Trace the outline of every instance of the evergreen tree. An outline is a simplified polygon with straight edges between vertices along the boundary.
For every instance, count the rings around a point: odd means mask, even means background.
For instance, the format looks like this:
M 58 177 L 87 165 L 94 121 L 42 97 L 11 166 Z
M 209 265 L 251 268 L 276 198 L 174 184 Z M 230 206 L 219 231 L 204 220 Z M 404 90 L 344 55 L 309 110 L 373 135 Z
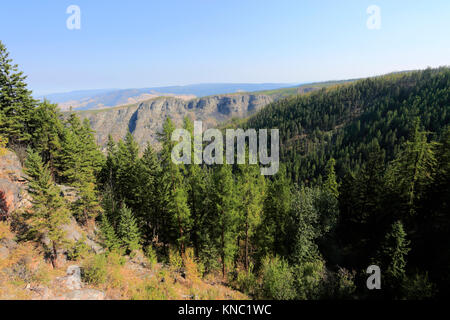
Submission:
M 188 196 L 188 203 L 192 219 L 192 225 L 191 236 L 195 254 L 198 257 L 200 249 L 200 245 L 203 221 L 205 217 L 206 211 L 205 202 L 204 204 L 206 189 L 206 170 L 202 170 L 202 167 L 198 164 L 196 164 L 197 156 L 195 151 L 202 151 L 200 150 L 195 150 L 193 123 L 187 116 L 184 120 L 184 127 L 191 135 L 191 164 L 187 165 L 186 172 L 185 183 Z
M 23 73 L 18 71 L 18 66 L 12 64 L 12 60 L 9 57 L 9 53 L 3 43 L 0 40 L 0 121 L 0 133 L 8 138 L 10 144 L 15 144 L 26 143 L 30 138 L 30 121 L 36 102 L 31 95 L 31 91 L 28 90 L 25 81 L 26 77 Z
M 250 256 L 254 248 L 252 245 L 256 230 L 258 229 L 261 222 L 261 215 L 263 207 L 263 201 L 265 193 L 265 182 L 264 178 L 260 173 L 260 169 L 258 165 L 252 165 L 248 163 L 239 166 L 239 172 L 238 191 L 240 203 L 239 209 L 240 213 L 240 226 L 241 224 L 240 237 L 244 240 L 243 251 L 243 260 L 245 269 L 248 270 L 250 261 Z
M 213 190 L 210 196 L 212 207 L 209 213 L 210 232 L 214 241 L 217 245 L 218 251 L 220 255 L 222 266 L 222 274 L 224 278 L 227 273 L 227 267 L 233 263 L 238 248 L 236 240 L 238 233 L 238 229 L 239 217 L 236 203 L 234 182 L 231 165 L 225 164 L 216 167 L 213 174 Z
M 140 183 L 141 189 L 140 194 L 143 196 L 142 213 L 140 218 L 141 224 L 144 228 L 143 232 L 146 238 L 147 243 L 159 235 L 160 231 L 161 220 L 162 218 L 160 214 L 160 202 L 158 197 L 158 193 L 161 186 L 160 178 L 161 176 L 161 169 L 157 155 L 149 143 L 148 144 L 140 161 L 141 163 L 140 177 L 141 177 Z
M 335 168 L 335 159 L 331 158 L 328 162 L 326 168 L 326 179 L 324 185 L 325 190 L 329 191 L 333 196 L 337 199 L 339 195 L 338 188 L 338 184 L 336 179 Z
M 286 171 L 284 166 L 281 166 L 279 171 L 275 176 L 273 180 L 268 183 L 267 192 L 263 204 L 263 217 L 258 232 L 260 253 L 260 257 L 263 257 L 269 254 L 275 255 L 276 254 L 286 257 L 288 255 L 289 239 L 288 231 L 289 227 L 288 223 L 291 206 L 292 197 L 290 180 L 286 176 Z
M 188 194 L 183 179 L 185 168 L 183 164 L 175 164 L 172 160 L 171 156 L 172 150 L 175 144 L 171 139 L 172 134 L 175 129 L 174 125 L 170 118 L 167 118 L 163 126 L 163 131 L 159 138 L 162 143 L 161 159 L 162 157 L 162 182 L 166 187 L 162 195 L 166 214 L 170 217 L 170 224 L 169 228 L 174 235 L 182 255 L 184 255 L 186 245 L 189 240 L 189 232 L 192 226 L 192 219 L 188 203 Z
M 101 217 L 100 225 L 101 237 L 103 247 L 104 247 L 110 250 L 114 250 L 119 248 L 120 241 L 117 236 L 113 226 L 111 224 L 106 214 L 102 214 Z
M 31 140 L 33 147 L 41 156 L 44 162 L 49 164 L 49 167 L 54 177 L 57 177 L 57 168 L 62 146 L 61 141 L 64 129 L 63 124 L 61 120 L 62 116 L 58 109 L 57 105 L 51 104 L 47 101 L 42 102 L 33 111 L 29 124 L 32 134 Z
M 52 180 L 48 165 L 44 166 L 39 154 L 29 149 L 29 155 L 26 161 L 25 170 L 29 184 L 28 191 L 32 198 L 33 205 L 30 220 L 31 231 L 39 238 L 47 236 L 50 242 L 48 249 L 50 251 L 52 263 L 56 268 L 58 259 L 58 252 L 65 244 L 65 233 L 62 229 L 61 226 L 69 222 L 70 213 L 64 200 L 60 194 L 61 192 Z
M 118 235 L 122 243 L 126 249 L 128 253 L 132 253 L 136 250 L 140 249 L 141 235 L 140 237 L 139 227 L 135 218 L 132 211 L 125 205 L 123 205 L 120 210 L 120 219 L 118 227 Z
M 409 247 L 410 241 L 406 239 L 406 233 L 404 229 L 402 221 L 395 221 L 391 227 L 390 231 L 387 233 L 379 251 L 377 260 L 385 278 L 388 286 L 394 292 L 398 290 L 405 276 L 407 260 L 406 258 L 410 249 Z
M 388 183 L 392 190 L 397 193 L 400 200 L 398 210 L 410 215 L 414 215 L 417 210 L 417 202 L 420 201 L 426 188 L 433 180 L 433 174 L 436 163 L 435 153 L 434 155 L 435 143 L 427 143 L 427 134 L 420 130 L 420 124 L 419 119 L 415 119 L 414 126 L 411 139 L 405 143 L 404 149 L 400 152 L 390 167 L 387 176 Z

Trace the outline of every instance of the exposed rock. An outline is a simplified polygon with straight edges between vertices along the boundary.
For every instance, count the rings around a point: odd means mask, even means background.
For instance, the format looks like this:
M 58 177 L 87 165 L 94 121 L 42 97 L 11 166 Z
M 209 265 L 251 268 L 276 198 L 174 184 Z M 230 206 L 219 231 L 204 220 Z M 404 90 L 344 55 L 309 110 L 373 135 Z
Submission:
M 203 121 L 204 129 L 210 128 L 215 126 L 221 122 L 236 117 L 240 118 L 249 116 L 276 99 L 272 96 L 261 94 L 231 94 L 227 95 L 218 95 L 194 99 L 187 101 L 180 99 L 170 97 L 158 98 L 131 105 L 102 110 L 88 111 L 79 112 L 81 117 L 89 119 L 92 127 L 96 133 L 97 142 L 101 145 L 106 145 L 109 133 L 115 139 L 123 138 L 128 131 L 132 133 L 141 146 L 145 146 L 147 142 L 153 143 L 157 143 L 156 135 L 161 129 L 165 119 L 170 116 L 176 125 L 181 125 L 185 116 L 189 116 L 193 119 Z
M 30 207 L 31 205 L 29 197 L 25 185 L 26 181 L 23 176 L 21 163 L 15 153 L 9 151 L 4 155 L 0 156 L 0 206 L 1 210 L 0 215 L 6 216 L 16 210 Z
M 61 228 L 66 234 L 66 238 L 67 240 L 76 242 L 83 239 L 83 232 L 80 227 L 77 223 L 75 219 L 75 218 L 72 217 L 70 222 L 69 223 L 62 226 Z M 93 236 L 89 233 L 88 235 L 84 237 L 84 241 L 89 248 L 95 253 L 98 254 L 103 252 L 103 248 L 98 243 L 93 240 Z
M 66 274 L 68 274 L 64 277 L 61 277 L 57 278 L 57 281 L 64 285 L 67 289 L 72 290 L 77 290 L 82 288 L 83 284 L 82 285 L 81 274 L 81 268 L 76 265 L 72 265 L 67 268 Z
M 13 250 L 17 248 L 17 242 L 11 239 L 10 239 L 5 238 L 0 240 L 0 245 L 1 245 L 5 247 L 10 250 Z
M 105 298 L 105 293 L 101 291 L 93 289 L 83 289 L 79 290 L 74 290 L 64 294 L 56 298 L 58 300 L 104 300 Z
M 52 300 L 54 297 L 52 290 L 48 288 L 41 285 L 33 286 L 32 287 L 29 283 L 26 288 L 28 290 L 32 293 L 31 299 L 34 300 Z
M 3 246 L 0 246 L 0 260 L 3 260 L 8 258 L 10 252 L 9 249 Z

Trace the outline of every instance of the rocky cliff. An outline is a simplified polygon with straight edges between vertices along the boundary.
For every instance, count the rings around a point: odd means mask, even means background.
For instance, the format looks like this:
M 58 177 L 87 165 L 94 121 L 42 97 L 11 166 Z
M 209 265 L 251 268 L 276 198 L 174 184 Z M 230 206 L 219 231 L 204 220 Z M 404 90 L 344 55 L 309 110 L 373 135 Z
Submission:
M 89 119 L 93 129 L 96 131 L 97 142 L 101 145 L 105 146 L 109 133 L 116 140 L 124 137 L 129 130 L 141 146 L 145 146 L 147 142 L 154 144 L 156 143 L 156 133 L 161 130 L 163 122 L 167 117 L 171 117 L 177 126 L 181 126 L 183 120 L 185 116 L 189 116 L 193 120 L 202 120 L 204 124 L 204 129 L 214 127 L 219 123 L 235 117 L 239 118 L 246 117 L 259 110 L 276 99 L 274 96 L 259 94 L 232 94 L 228 95 L 219 95 L 195 99 L 187 101 L 180 99 L 168 97 L 154 99 L 131 105 L 102 110 L 88 111 L 84 111 L 79 113 L 81 117 Z

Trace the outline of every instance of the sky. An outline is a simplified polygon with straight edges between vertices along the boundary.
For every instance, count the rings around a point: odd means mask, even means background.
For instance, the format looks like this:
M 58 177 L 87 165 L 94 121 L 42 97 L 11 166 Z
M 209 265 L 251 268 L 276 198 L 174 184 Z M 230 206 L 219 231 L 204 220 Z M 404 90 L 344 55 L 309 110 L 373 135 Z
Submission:
M 298 83 L 355 78 L 384 74 L 389 72 L 450 65 L 450 1 L 446 0 L 340 0 L 153 0 L 70 0 L 13 0 L 0 3 L 0 39 L 6 46 L 14 61 L 28 77 L 29 86 L 36 95 L 77 90 L 112 88 L 136 88 L 203 83 Z M 67 20 L 73 15 L 66 12 L 70 4 L 80 7 L 80 29 L 68 29 Z M 371 5 L 377 5 L 380 14 L 366 11 Z

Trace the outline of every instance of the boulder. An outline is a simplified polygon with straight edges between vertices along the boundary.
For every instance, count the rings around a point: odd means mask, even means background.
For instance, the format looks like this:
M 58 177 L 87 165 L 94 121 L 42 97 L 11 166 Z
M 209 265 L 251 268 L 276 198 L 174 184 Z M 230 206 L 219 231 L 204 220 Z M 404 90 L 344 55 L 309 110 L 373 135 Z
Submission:
M 82 285 L 81 274 L 81 268 L 76 265 L 72 265 L 68 267 L 66 272 L 66 276 L 57 278 L 57 282 L 58 281 L 66 288 L 70 290 L 77 290 L 82 288 L 83 284 Z
M 104 292 L 98 290 L 92 289 L 83 289 L 79 290 L 74 290 L 64 294 L 58 297 L 57 300 L 104 300 L 106 296 Z
M 52 300 L 54 297 L 53 292 L 48 288 L 41 285 L 33 286 L 29 285 L 27 285 L 26 289 L 30 291 L 32 295 L 31 298 L 33 300 Z

